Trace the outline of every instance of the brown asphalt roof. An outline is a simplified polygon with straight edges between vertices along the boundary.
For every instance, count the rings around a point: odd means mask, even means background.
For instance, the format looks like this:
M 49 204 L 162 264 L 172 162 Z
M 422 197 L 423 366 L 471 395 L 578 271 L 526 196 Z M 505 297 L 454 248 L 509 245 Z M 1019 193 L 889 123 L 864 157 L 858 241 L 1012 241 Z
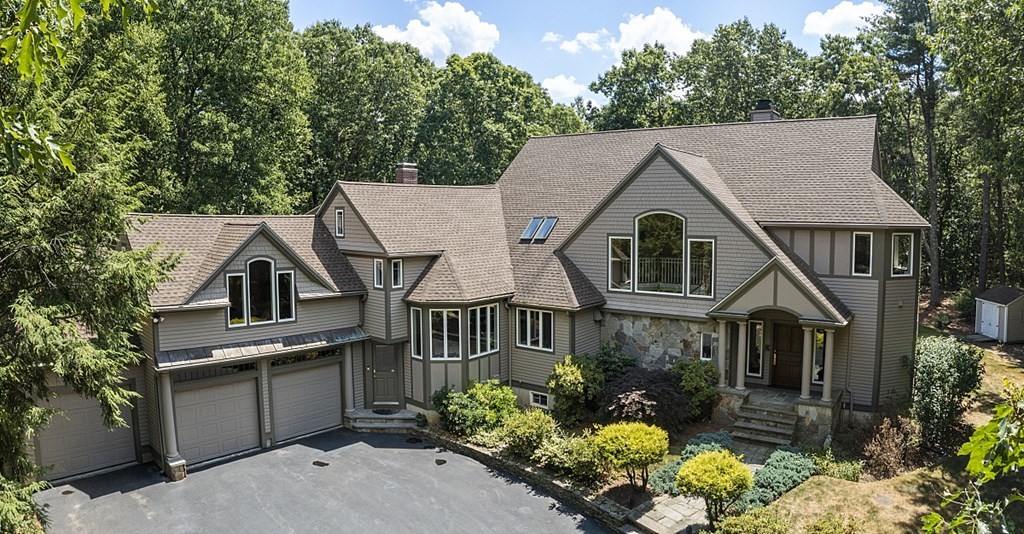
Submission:
M 496 186 L 446 186 L 359 182 L 338 182 L 340 189 L 363 219 L 389 255 L 436 254 L 441 255 L 408 291 L 406 297 L 415 302 L 463 302 L 513 294 L 515 288 L 505 235 L 500 193 Z
M 980 294 L 977 298 L 991 302 L 1005 305 L 1024 297 L 1024 289 L 1007 286 L 995 286 Z
M 132 249 L 140 249 L 152 245 L 160 245 L 160 254 L 181 253 L 180 261 L 168 280 L 162 282 L 150 296 L 151 305 L 158 308 L 185 305 L 190 297 L 245 243 L 257 234 L 266 234 L 274 240 L 279 239 L 295 258 L 310 274 L 326 283 L 329 290 L 340 293 L 361 293 L 367 290 L 346 258 L 341 254 L 331 233 L 319 218 L 311 215 L 283 216 L 156 215 L 149 214 L 133 214 L 130 218 L 133 228 L 127 236 Z
M 508 243 L 516 281 L 516 302 L 572 308 L 578 299 L 563 294 L 565 270 L 549 268 L 550 257 L 612 190 L 659 144 L 702 159 L 718 176 L 721 183 L 759 227 L 776 224 L 891 226 L 924 227 L 928 224 L 874 173 L 875 116 L 845 118 L 772 121 L 600 132 L 531 138 L 499 180 Z M 531 217 L 556 216 L 560 219 L 544 244 L 519 244 L 519 237 Z M 841 303 L 819 283 L 807 279 L 842 316 Z M 805 271 L 784 252 L 796 273 Z

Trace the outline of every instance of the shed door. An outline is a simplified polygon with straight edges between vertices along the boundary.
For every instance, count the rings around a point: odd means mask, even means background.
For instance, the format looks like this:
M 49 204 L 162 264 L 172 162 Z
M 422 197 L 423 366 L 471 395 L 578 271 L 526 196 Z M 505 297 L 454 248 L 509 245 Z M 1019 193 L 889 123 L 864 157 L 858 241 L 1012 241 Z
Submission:
M 993 303 L 982 301 L 982 307 L 981 334 L 994 339 L 998 339 L 999 335 L 999 328 L 1001 307 Z
M 199 462 L 259 447 L 259 434 L 257 392 L 257 384 L 255 378 L 236 382 L 174 392 L 174 403 L 180 454 L 188 462 Z
M 342 421 L 342 407 L 340 365 L 336 362 L 327 365 L 290 370 L 284 369 L 276 370 L 272 377 L 272 396 L 275 434 L 278 441 L 341 425 Z
M 107 429 L 103 422 L 102 412 L 96 400 L 82 397 L 71 392 L 57 396 L 50 405 L 65 412 L 54 415 L 50 423 L 39 435 L 37 455 L 41 466 L 52 466 L 52 470 L 45 475 L 48 480 L 67 477 L 136 461 L 135 439 L 131 428 L 118 428 L 112 431 Z M 125 408 L 120 415 L 129 425 L 132 420 L 131 412 Z

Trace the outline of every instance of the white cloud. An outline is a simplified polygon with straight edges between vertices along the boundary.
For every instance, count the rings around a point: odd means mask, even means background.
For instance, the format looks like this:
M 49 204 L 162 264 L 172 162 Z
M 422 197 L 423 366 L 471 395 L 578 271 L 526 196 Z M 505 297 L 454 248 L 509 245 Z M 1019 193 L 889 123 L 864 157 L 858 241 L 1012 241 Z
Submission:
M 623 50 L 635 48 L 642 48 L 644 44 L 658 42 L 664 44 L 669 51 L 681 54 L 688 52 L 693 42 L 706 36 L 700 32 L 693 30 L 689 25 L 685 23 L 668 8 L 656 7 L 650 15 L 636 15 L 630 14 L 627 22 L 619 24 L 619 38 L 610 40 L 609 47 L 619 55 Z
M 404 30 L 394 25 L 372 27 L 373 31 L 385 40 L 406 42 L 416 47 L 426 56 L 437 62 L 443 62 L 450 53 L 468 54 L 474 52 L 490 52 L 499 41 L 500 34 L 496 25 L 482 21 L 476 12 L 466 10 L 459 2 L 447 2 L 442 4 L 432 1 L 419 11 L 419 19 L 410 20 Z
M 558 101 L 568 101 L 582 94 L 585 89 L 584 85 L 577 82 L 575 76 L 566 76 L 562 73 L 552 78 L 546 78 L 540 83 L 543 88 L 547 89 L 553 100 Z
M 592 51 L 598 51 L 602 50 L 602 46 L 600 40 L 608 35 L 608 30 L 602 29 L 597 32 L 583 32 L 577 33 L 574 39 L 564 41 L 560 44 L 559 48 L 564 51 L 574 54 L 579 53 L 583 48 Z
M 546 32 L 542 38 L 540 42 L 556 42 L 561 41 L 563 37 L 559 34 L 554 32 Z
M 842 0 L 839 4 L 823 12 L 815 11 L 807 15 L 804 22 L 803 33 L 807 35 L 825 36 L 830 34 L 851 36 L 856 35 L 858 27 L 865 25 L 865 18 L 880 15 L 885 12 L 885 6 L 866 1 L 856 4 L 846 0 Z

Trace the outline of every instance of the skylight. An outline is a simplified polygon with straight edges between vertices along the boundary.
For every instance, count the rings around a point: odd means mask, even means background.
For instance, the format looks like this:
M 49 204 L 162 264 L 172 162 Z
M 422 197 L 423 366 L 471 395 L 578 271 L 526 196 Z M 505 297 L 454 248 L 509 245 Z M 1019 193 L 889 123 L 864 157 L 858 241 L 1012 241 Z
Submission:
M 533 217 L 528 224 L 520 239 L 525 242 L 542 242 L 548 238 L 554 226 L 558 219 L 557 217 Z

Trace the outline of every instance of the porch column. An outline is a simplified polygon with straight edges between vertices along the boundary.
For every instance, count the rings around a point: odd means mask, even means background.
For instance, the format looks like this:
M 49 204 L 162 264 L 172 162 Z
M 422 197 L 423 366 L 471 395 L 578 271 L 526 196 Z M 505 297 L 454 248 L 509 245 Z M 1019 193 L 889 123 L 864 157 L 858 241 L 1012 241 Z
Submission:
M 718 360 L 717 362 L 719 375 L 718 386 L 723 387 L 727 386 L 727 378 L 726 374 L 727 368 L 726 364 L 728 355 L 726 348 L 727 332 L 727 324 L 725 320 L 718 320 Z
M 345 394 L 344 410 L 346 415 L 351 415 L 354 411 L 355 402 L 354 389 L 354 381 L 352 343 L 344 345 L 343 356 L 343 387 Z
M 804 325 L 803 330 L 804 335 L 803 344 L 801 383 L 801 399 L 810 399 L 811 378 L 813 363 L 814 339 L 814 329 Z
M 164 443 L 164 454 L 167 460 L 171 460 L 180 459 L 176 434 L 176 427 L 174 419 L 173 400 L 172 391 L 171 378 L 169 373 L 159 373 L 161 415 Z
M 737 349 L 738 355 L 738 359 L 736 379 L 736 389 L 741 390 L 745 389 L 745 375 L 747 367 L 747 353 L 748 349 L 747 336 L 747 321 L 737 321 L 738 329 L 738 344 Z
M 824 402 L 831 402 L 833 365 L 834 345 L 834 329 L 825 329 L 825 354 L 823 374 L 824 374 L 822 400 Z

